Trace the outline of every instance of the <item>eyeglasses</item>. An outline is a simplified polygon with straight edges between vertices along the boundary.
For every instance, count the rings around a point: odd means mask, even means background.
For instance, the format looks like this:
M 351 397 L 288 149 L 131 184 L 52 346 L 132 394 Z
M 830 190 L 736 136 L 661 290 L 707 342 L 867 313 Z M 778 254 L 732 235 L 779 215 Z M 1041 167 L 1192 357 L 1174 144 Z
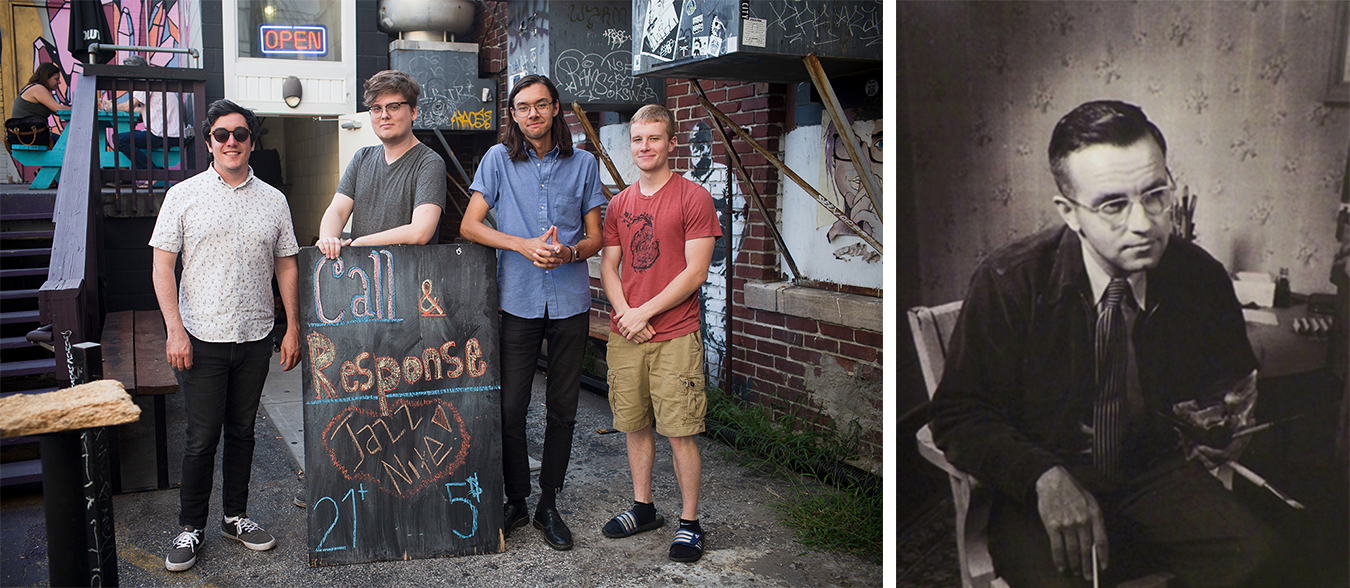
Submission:
M 226 143 L 232 133 L 237 143 L 247 142 L 251 138 L 251 133 L 249 129 L 245 127 L 236 127 L 233 131 L 223 128 L 216 128 L 211 131 L 211 135 L 217 143 Z
M 1062 197 L 1073 204 L 1096 214 L 1116 228 L 1124 225 L 1128 220 L 1132 204 L 1137 201 L 1147 215 L 1151 217 L 1159 217 L 1176 205 L 1174 195 L 1176 186 L 1172 176 L 1168 170 L 1168 183 L 1140 194 L 1137 198 L 1119 197 L 1109 200 L 1094 207 L 1084 204 L 1066 196 Z
M 553 103 L 552 99 L 532 104 L 518 103 L 513 108 L 516 114 L 522 116 L 528 116 L 532 111 L 536 110 L 543 114 Z
M 387 112 L 392 116 L 398 113 L 404 105 L 410 104 L 410 102 L 404 101 L 395 101 L 383 105 L 375 104 L 369 105 L 368 109 L 371 116 L 376 117 L 382 116 L 382 113 Z

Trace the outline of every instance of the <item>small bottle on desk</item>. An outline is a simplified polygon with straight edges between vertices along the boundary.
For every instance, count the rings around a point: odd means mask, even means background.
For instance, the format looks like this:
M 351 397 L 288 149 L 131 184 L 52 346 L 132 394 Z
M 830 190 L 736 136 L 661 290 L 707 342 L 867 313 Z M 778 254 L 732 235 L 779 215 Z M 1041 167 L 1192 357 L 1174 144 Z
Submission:
M 1288 268 L 1281 268 L 1279 272 L 1279 276 L 1276 282 L 1273 300 L 1273 306 L 1279 308 L 1284 308 L 1290 306 L 1291 300 L 1291 294 L 1288 275 L 1289 275 Z

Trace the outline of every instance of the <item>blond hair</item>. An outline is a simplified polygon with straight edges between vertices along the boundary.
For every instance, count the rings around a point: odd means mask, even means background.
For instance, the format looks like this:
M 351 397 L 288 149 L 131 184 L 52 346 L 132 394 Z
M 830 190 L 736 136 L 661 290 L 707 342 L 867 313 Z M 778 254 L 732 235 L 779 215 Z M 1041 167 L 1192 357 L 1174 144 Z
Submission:
M 656 104 L 649 104 L 640 108 L 632 117 L 630 121 L 630 125 L 640 123 L 664 123 L 667 133 L 667 138 L 672 139 L 675 137 L 676 127 L 674 120 L 673 115 L 669 109 L 662 105 Z

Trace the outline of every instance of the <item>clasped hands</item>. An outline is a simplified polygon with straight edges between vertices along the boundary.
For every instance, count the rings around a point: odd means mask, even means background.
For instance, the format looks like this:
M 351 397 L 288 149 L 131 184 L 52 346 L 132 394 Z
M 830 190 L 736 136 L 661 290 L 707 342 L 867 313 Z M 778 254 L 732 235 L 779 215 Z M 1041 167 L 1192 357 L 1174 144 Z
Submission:
M 548 230 L 541 236 L 525 240 L 519 252 L 532 262 L 535 266 L 547 270 L 551 270 L 574 260 L 572 248 L 560 243 L 557 238 L 557 226 L 550 226 Z

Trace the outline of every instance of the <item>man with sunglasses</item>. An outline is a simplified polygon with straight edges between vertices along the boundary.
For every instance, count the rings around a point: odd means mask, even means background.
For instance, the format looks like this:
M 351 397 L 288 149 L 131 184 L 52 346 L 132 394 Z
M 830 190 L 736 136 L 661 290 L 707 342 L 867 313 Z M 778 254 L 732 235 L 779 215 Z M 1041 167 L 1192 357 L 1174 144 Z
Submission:
M 187 425 L 180 494 L 180 528 L 164 561 L 168 571 L 185 571 L 195 564 L 206 527 L 217 444 L 224 433 L 222 464 L 222 535 L 258 552 L 275 547 L 275 538 L 248 518 L 246 512 L 254 446 L 254 424 L 273 346 L 269 336 L 275 324 L 271 279 L 275 273 L 287 317 L 279 362 L 289 371 L 299 362 L 297 246 L 287 201 L 282 193 L 256 178 L 248 164 L 259 124 L 252 111 L 224 99 L 210 104 L 201 131 L 213 159 L 207 170 L 168 189 L 149 243 L 153 250 L 152 281 L 166 327 L 166 354 L 185 399 Z M 181 283 L 175 279 L 175 264 L 182 255 Z
M 500 335 L 503 474 L 506 499 L 503 531 L 506 535 L 529 522 L 526 500 L 531 493 L 525 426 L 532 385 L 543 340 L 548 344 L 545 432 L 539 483 L 541 493 L 532 522 L 550 547 L 560 550 L 572 549 L 572 537 L 555 504 L 563 485 L 572 445 L 591 301 L 586 259 L 600 250 L 602 242 L 600 206 L 604 203 L 595 156 L 574 148 L 554 84 L 545 76 L 531 75 L 516 81 L 507 98 L 514 122 L 506 128 L 502 143 L 491 147 L 483 156 L 471 187 L 472 197 L 460 226 L 461 234 L 468 240 L 499 249 L 497 278 L 501 314 Z M 488 209 L 496 209 L 496 229 L 484 224 Z
M 1165 569 L 1188 586 L 1237 586 L 1253 581 L 1275 545 L 1275 537 L 1194 456 L 1221 462 L 1241 447 L 1241 440 L 1218 449 L 1188 445 L 1177 425 L 1175 408 L 1191 402 L 1211 408 L 1231 427 L 1242 426 L 1251 413 L 1257 363 L 1248 341 L 1241 309 L 1225 268 L 1194 243 L 1171 236 L 1170 209 L 1175 203 L 1175 183 L 1168 169 L 1164 136 L 1138 107 L 1114 100 L 1084 103 L 1060 119 L 1051 136 L 1048 159 L 1060 193 L 1051 198 L 1065 225 L 1042 231 L 991 254 L 976 270 L 950 342 L 945 370 L 931 407 L 933 437 L 953 465 L 974 476 L 993 499 L 987 535 L 996 574 L 1013 586 L 1087 586 L 1101 575 L 1110 585 Z
M 421 87 L 409 74 L 396 70 L 385 70 L 374 75 L 364 83 L 363 102 L 368 108 L 375 133 L 382 145 L 364 147 L 356 152 L 345 171 L 330 205 L 321 220 L 319 239 L 315 245 L 330 258 L 337 258 L 342 245 L 367 246 L 398 244 L 420 245 L 431 242 L 438 234 L 440 216 L 445 204 L 446 177 L 444 160 L 416 138 L 412 129 Z M 351 221 L 350 240 L 340 238 L 350 217 Z

